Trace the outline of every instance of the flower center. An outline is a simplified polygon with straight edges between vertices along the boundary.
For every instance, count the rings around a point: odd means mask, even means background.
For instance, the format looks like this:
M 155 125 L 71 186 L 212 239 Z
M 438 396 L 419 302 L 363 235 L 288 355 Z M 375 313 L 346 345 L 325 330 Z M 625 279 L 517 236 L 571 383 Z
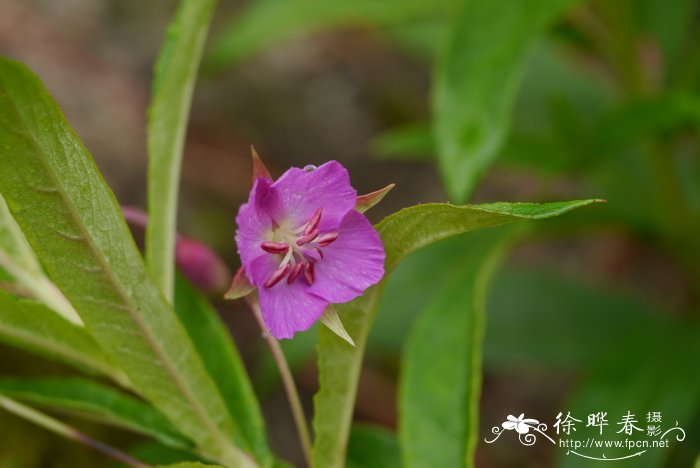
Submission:
M 289 227 L 276 225 L 273 235 L 273 240 L 260 243 L 260 247 L 269 254 L 282 256 L 279 266 L 264 283 L 264 287 L 269 288 L 279 283 L 282 279 L 287 278 L 287 284 L 292 284 L 299 276 L 303 275 L 310 286 L 315 282 L 315 263 L 324 258 L 323 249 L 335 241 L 339 236 L 339 232 L 329 232 L 321 234 L 318 229 L 322 213 L 322 208 L 318 208 L 307 223 L 295 229 Z

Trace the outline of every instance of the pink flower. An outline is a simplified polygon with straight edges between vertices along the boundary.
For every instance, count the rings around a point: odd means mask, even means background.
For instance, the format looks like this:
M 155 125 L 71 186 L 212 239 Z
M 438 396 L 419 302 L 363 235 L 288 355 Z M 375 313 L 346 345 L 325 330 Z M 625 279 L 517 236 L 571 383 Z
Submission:
M 296 332 L 306 330 L 319 319 L 329 304 L 347 302 L 363 294 L 365 290 L 383 277 L 385 254 L 380 237 L 363 214 L 355 210 L 357 193 L 351 186 L 347 170 L 336 161 L 330 161 L 317 168 L 310 166 L 304 169 L 291 168 L 275 181 L 263 176 L 255 180 L 247 203 L 242 205 L 236 218 L 238 227 L 236 238 L 239 254 L 248 279 L 258 290 L 263 319 L 267 328 L 277 338 L 291 338 Z

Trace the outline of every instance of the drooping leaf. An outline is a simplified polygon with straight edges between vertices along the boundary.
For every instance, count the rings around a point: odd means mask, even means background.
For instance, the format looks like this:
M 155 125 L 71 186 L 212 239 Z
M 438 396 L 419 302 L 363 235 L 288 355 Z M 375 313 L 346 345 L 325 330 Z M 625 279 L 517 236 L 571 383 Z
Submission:
M 224 28 L 224 32 L 215 40 L 207 61 L 213 68 L 220 68 L 240 61 L 286 40 L 332 27 L 362 25 L 370 24 L 384 26 L 432 17 L 444 17 L 455 8 L 456 0 L 384 0 L 379 2 L 371 0 L 336 0 L 331 2 L 323 0 L 264 0 L 253 3 L 237 16 Z
M 399 422 L 403 467 L 446 466 L 472 466 L 478 433 L 478 408 L 481 386 L 482 345 L 485 325 L 484 301 L 488 282 L 510 236 L 510 230 L 495 231 L 483 231 L 471 234 L 465 238 L 465 247 L 454 254 L 460 259 L 455 269 L 449 272 L 440 288 L 419 316 L 409 336 L 403 356 L 399 398 L 400 418 Z
M 272 455 L 268 447 L 263 417 L 243 362 L 225 326 L 210 303 L 180 275 L 176 275 L 175 310 L 187 330 L 209 373 L 213 378 L 225 402 L 257 460 L 264 466 L 269 466 L 272 462 Z
M 399 445 L 394 434 L 383 428 L 363 424 L 352 427 L 348 447 L 348 454 L 346 466 L 349 468 L 397 468 L 401 467 L 400 458 Z
M 178 433 L 165 417 L 147 404 L 108 387 L 86 379 L 72 378 L 19 379 L 7 378 L 0 378 L 0 393 L 23 402 L 56 410 L 68 412 L 78 416 L 85 417 L 150 436 L 170 446 L 181 448 L 190 448 L 193 444 Z
M 146 229 L 146 256 L 149 270 L 156 284 L 168 300 L 172 302 L 174 286 L 176 225 L 179 178 L 188 117 L 199 64 L 216 0 L 182 0 L 170 25 L 155 68 L 151 103 L 148 114 L 148 208 L 150 220 Z
M 532 46 L 551 21 L 577 0 L 474 0 L 466 1 L 453 23 L 451 33 L 437 62 L 433 98 L 434 126 L 440 166 L 450 198 L 456 202 L 464 202 L 473 191 L 478 179 L 497 155 L 508 131 L 510 116 L 525 61 Z
M 318 358 L 320 390 L 314 397 L 315 416 L 313 421 L 316 437 L 313 449 L 313 459 L 316 466 L 334 467 L 343 465 L 352 415 L 357 384 L 367 338 L 384 282 L 365 291 L 363 296 L 351 302 L 335 306 L 346 329 L 356 342 L 356 347 L 351 347 L 333 333 L 321 327 L 319 331 Z M 575 208 L 591 204 L 594 200 L 542 204 L 526 203 L 495 203 L 491 204 L 458 206 L 446 204 L 425 204 L 407 208 L 391 215 L 380 222 L 376 227 L 383 241 L 387 256 L 385 266 L 388 274 L 394 269 L 400 260 L 411 252 L 438 240 L 479 229 L 501 225 L 524 219 L 542 219 L 562 214 Z
M 0 289 L 0 341 L 76 367 L 81 370 L 108 376 L 125 385 L 129 385 L 125 375 L 105 354 L 92 337 L 81 327 L 67 321 L 42 304 L 13 296 Z
M 53 280 L 75 308 L 92 336 L 125 372 L 136 389 L 171 420 L 182 433 L 194 440 L 203 454 L 228 464 L 247 464 L 249 459 L 231 443 L 236 431 L 222 398 L 173 310 L 151 281 L 121 213 L 119 205 L 97 169 L 92 159 L 36 76 L 26 66 L 4 59 L 0 59 L 0 163 L 0 188 L 14 217 Z
M 4 268 L 18 284 L 20 288 L 45 304 L 71 322 L 78 324 L 83 324 L 74 309 L 56 287 L 45 275 L 32 249 L 11 215 L 4 199 L 0 193 L 0 266 Z

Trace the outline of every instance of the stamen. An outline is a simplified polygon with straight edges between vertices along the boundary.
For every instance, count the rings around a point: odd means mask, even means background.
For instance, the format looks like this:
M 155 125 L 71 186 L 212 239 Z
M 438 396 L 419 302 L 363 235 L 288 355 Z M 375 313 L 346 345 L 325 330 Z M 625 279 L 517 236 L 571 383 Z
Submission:
M 325 247 L 329 245 L 335 241 L 339 236 L 339 232 L 333 232 L 329 233 L 326 233 L 319 237 L 317 242 L 320 247 Z
M 310 232 L 298 238 L 296 242 L 297 246 L 302 246 L 314 240 L 318 235 L 318 229 L 315 229 Z
M 282 254 L 286 253 L 289 249 L 289 245 L 287 243 L 273 242 L 264 242 L 259 246 L 268 253 L 275 254 Z
M 300 262 L 298 262 L 291 270 L 291 271 L 287 279 L 287 284 L 292 284 L 302 272 L 304 269 L 304 264 Z
M 320 220 L 322 212 L 322 208 L 318 208 L 315 212 L 310 220 L 307 224 L 303 232 L 304 235 L 308 235 L 315 230 L 317 230 Z
M 314 249 L 319 255 L 322 260 L 324 257 L 323 251 L 318 247 L 315 247 Z
M 289 272 L 291 268 L 288 263 L 274 271 L 268 279 L 264 284 L 264 288 L 271 288 L 282 280 Z
M 313 263 L 306 263 L 304 267 L 304 275 L 309 285 L 313 285 L 313 284 L 315 280 L 315 268 Z

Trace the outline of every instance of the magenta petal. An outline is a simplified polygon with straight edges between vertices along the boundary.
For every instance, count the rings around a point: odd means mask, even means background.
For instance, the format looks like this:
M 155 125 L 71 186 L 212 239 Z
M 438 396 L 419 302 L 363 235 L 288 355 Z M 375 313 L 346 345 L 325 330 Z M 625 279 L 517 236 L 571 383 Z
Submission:
M 273 223 L 272 219 L 262 207 L 266 200 L 272 196 L 270 188 L 272 182 L 263 178 L 259 178 L 255 182 L 251 191 L 248 202 L 242 205 L 236 217 L 236 221 L 238 228 L 236 235 L 236 241 L 238 248 L 239 255 L 244 266 L 248 267 L 252 261 L 263 254 L 268 255 L 260 248 L 260 244 L 268 239 L 272 231 Z
M 357 192 L 352 188 L 347 170 L 336 161 L 330 161 L 311 171 L 307 171 L 297 168 L 292 168 L 285 172 L 272 186 L 274 196 L 267 199 L 264 206 L 279 224 L 288 221 L 298 227 L 304 223 L 308 222 L 318 208 L 323 209 L 319 227 L 322 231 L 336 228 L 345 214 L 354 208 L 357 196 Z
M 354 210 L 348 213 L 342 220 L 337 230 L 340 234 L 337 240 L 323 250 L 324 258 L 316 264 L 316 280 L 313 285 L 308 288 L 309 292 L 326 300 L 331 303 L 340 303 L 349 301 L 363 294 L 364 290 L 376 283 L 383 277 L 385 256 L 382 242 L 378 234 L 364 215 Z
M 323 299 L 310 294 L 306 290 L 306 285 L 298 280 L 292 284 L 288 284 L 284 281 L 271 288 L 259 288 L 260 305 L 264 322 L 271 334 L 278 339 L 292 338 L 295 333 L 306 330 L 312 326 L 322 315 L 328 303 Z

